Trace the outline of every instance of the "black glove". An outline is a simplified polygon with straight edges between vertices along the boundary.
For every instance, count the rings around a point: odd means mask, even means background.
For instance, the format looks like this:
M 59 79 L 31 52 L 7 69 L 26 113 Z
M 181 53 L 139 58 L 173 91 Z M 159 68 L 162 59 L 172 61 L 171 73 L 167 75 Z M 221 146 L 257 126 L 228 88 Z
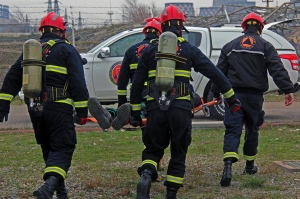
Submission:
M 0 110 L 0 122 L 3 122 L 4 118 L 6 122 L 8 119 L 8 112 L 6 111 Z
M 234 96 L 233 97 L 226 99 L 227 104 L 229 108 L 232 112 L 236 112 L 240 110 L 241 106 L 241 102 Z
M 142 118 L 139 116 L 131 116 L 130 119 L 130 125 L 135 126 L 133 127 L 142 126 Z

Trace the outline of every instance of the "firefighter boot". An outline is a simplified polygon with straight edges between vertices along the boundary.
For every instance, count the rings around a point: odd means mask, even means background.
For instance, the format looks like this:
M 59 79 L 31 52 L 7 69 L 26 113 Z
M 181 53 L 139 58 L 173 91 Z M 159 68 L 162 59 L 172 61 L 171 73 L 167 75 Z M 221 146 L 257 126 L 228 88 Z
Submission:
M 227 158 L 225 159 L 224 160 L 224 166 L 222 178 L 220 182 L 220 185 L 223 187 L 229 186 L 232 178 L 232 160 L 231 158 Z
M 88 108 L 90 113 L 97 121 L 100 127 L 104 130 L 108 129 L 110 127 L 111 123 L 111 116 L 109 112 L 104 108 L 102 106 L 98 99 L 94 97 L 90 98 L 89 97 L 88 104 Z
M 257 173 L 258 169 L 257 166 L 254 165 L 254 160 L 250 161 L 246 161 L 246 165 L 244 169 L 243 174 L 244 175 L 249 174 L 247 175 L 252 175 L 256 173 Z
M 60 186 L 57 188 L 56 193 L 56 199 L 68 199 L 68 191 L 65 186 L 65 184 L 63 181 Z
M 140 181 L 138 182 L 137 189 L 137 194 L 136 199 L 150 199 L 150 192 L 151 184 L 152 174 L 150 170 L 146 169 L 141 173 Z
M 178 188 L 171 187 L 167 187 L 167 192 L 165 198 L 166 199 L 176 199 L 176 195 L 178 190 Z
M 59 184 L 59 179 L 54 176 L 49 176 L 46 180 L 44 184 L 36 190 L 33 192 L 33 196 L 37 198 L 38 199 L 52 199 L 55 191 L 58 188 Z
M 112 127 L 116 130 L 120 130 L 129 120 L 131 111 L 130 104 L 128 103 L 124 103 L 126 104 L 122 104 L 118 109 L 117 116 L 112 122 Z

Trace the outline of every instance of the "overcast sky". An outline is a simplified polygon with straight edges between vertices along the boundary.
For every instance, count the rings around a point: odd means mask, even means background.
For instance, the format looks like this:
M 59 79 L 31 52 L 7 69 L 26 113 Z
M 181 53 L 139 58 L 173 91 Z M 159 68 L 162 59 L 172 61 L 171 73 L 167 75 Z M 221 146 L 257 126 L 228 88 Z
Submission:
M 108 16 L 107 11 L 111 10 L 115 13 L 112 16 L 113 22 L 120 21 L 122 13 L 121 6 L 125 0 L 59 0 L 59 6 L 63 13 L 66 7 L 69 17 L 72 9 L 74 14 L 74 18 L 78 18 L 79 12 L 81 13 L 81 17 L 89 21 L 96 20 L 105 20 L 109 19 L 109 14 Z M 0 0 L 0 4 L 9 6 L 12 13 L 13 8 L 17 6 L 22 12 L 27 13 L 30 19 L 39 19 L 46 14 L 48 0 Z M 156 5 L 158 7 L 164 8 L 165 3 L 176 2 L 188 2 L 193 3 L 197 13 L 200 7 L 208 7 L 212 6 L 212 0 L 152 0 Z M 289 2 L 289 0 L 273 0 L 275 1 L 270 3 L 270 6 L 280 5 L 285 2 Z M 266 3 L 261 0 L 247 0 L 250 1 L 256 1 L 256 6 L 266 6 Z M 151 0 L 147 1 L 142 0 L 138 0 L 138 2 L 149 2 L 149 6 L 151 1 Z M 70 6 L 74 7 L 71 9 Z M 54 0 L 51 1 L 54 2 Z

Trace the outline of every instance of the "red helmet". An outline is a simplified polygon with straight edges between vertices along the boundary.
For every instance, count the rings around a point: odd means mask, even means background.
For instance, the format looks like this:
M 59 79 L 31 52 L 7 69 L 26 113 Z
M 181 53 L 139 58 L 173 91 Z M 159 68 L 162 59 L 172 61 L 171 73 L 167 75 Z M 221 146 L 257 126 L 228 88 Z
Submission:
M 243 22 L 242 20 L 241 26 L 244 30 L 245 32 L 246 30 L 246 28 L 247 22 L 254 20 L 252 21 L 256 21 L 260 24 L 257 24 L 258 25 L 260 25 L 262 31 L 263 27 L 264 29 L 264 24 L 263 20 L 261 16 L 253 12 L 250 13 L 244 17 Z M 256 24 L 250 23 L 252 24 L 248 24 L 251 25 L 256 25 Z
M 46 16 L 45 15 L 42 19 L 39 27 L 38 30 L 41 31 L 42 27 L 48 26 L 55 27 L 63 31 L 66 31 L 65 22 L 63 18 L 55 13 L 56 12 L 52 12 L 48 13 Z
M 160 16 L 160 22 L 163 23 L 170 20 L 180 20 L 184 22 L 186 22 L 186 19 L 182 10 L 176 6 L 175 6 L 171 4 L 170 5 L 164 8 Z
M 161 23 L 158 21 L 161 20 L 157 17 L 153 17 L 155 18 L 147 18 L 146 21 L 147 23 L 143 29 L 142 33 L 143 32 L 145 34 L 146 34 L 147 29 L 151 28 L 156 29 L 159 33 L 160 35 L 162 31 L 161 27 Z

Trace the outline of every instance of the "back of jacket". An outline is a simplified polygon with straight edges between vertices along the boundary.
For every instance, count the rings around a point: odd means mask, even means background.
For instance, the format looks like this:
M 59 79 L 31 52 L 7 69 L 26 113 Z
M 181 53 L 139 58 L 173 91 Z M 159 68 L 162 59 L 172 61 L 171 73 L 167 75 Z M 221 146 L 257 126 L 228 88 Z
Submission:
M 185 63 L 176 62 L 175 73 L 175 81 L 181 82 L 185 83 L 189 85 L 190 76 L 191 72 L 191 68 L 207 77 L 217 84 L 223 94 L 228 91 L 232 88 L 230 84 L 226 78 L 219 69 L 215 67 L 213 63 L 196 47 L 192 45 L 181 37 L 179 37 L 178 40 L 177 51 L 177 55 L 187 59 Z M 130 97 L 130 104 L 138 104 L 141 102 L 141 98 L 140 94 L 143 88 L 143 81 L 149 81 L 155 78 L 155 74 L 157 62 L 155 58 L 155 55 L 158 50 L 158 45 L 157 41 L 155 42 L 151 42 L 147 48 L 144 51 L 140 59 L 139 60 L 138 67 L 135 74 L 135 78 L 133 82 L 132 89 Z M 186 98 L 182 99 L 178 98 L 172 102 L 171 107 L 175 107 L 190 110 L 192 109 L 192 105 L 189 99 Z M 159 108 L 155 101 L 147 101 L 147 110 Z
M 268 90 L 268 72 L 269 72 L 277 86 L 282 90 L 288 92 L 292 91 L 293 85 L 289 77 L 288 73 L 285 69 L 274 47 L 268 42 L 259 36 L 258 33 L 253 30 L 248 30 L 245 34 L 235 39 L 228 43 L 222 48 L 217 67 L 226 75 L 235 91 L 252 90 L 253 92 L 262 93 Z

